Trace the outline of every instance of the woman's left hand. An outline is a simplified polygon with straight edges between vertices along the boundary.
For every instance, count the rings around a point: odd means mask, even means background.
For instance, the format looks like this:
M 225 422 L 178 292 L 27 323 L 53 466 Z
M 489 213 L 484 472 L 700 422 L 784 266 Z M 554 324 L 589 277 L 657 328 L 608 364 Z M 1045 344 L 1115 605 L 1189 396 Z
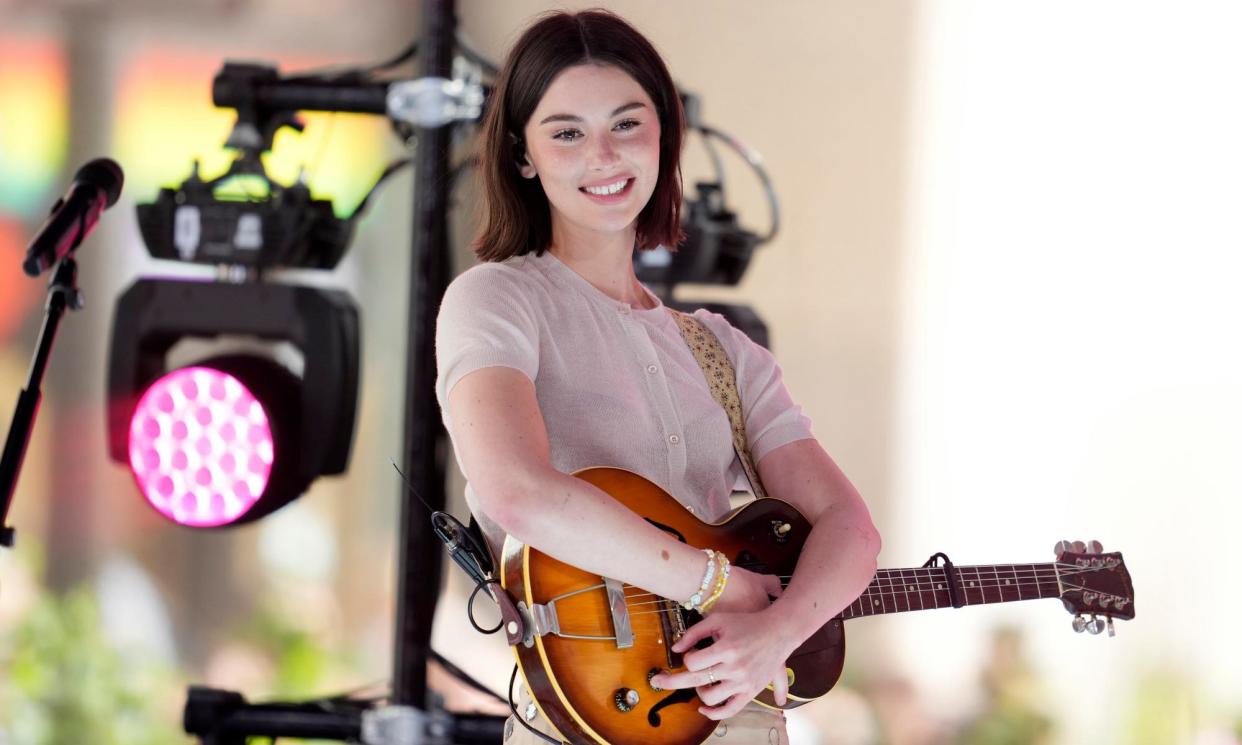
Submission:
M 662 689 L 695 688 L 703 704 L 698 710 L 710 719 L 723 720 L 733 716 L 771 683 L 777 705 L 784 705 L 788 691 L 786 660 L 798 646 L 770 606 L 760 611 L 737 613 L 721 611 L 710 614 L 692 627 L 672 646 L 673 652 L 684 653 L 685 671 L 655 675 L 651 682 Z M 714 639 L 710 647 L 695 650 L 693 645 L 706 638 Z

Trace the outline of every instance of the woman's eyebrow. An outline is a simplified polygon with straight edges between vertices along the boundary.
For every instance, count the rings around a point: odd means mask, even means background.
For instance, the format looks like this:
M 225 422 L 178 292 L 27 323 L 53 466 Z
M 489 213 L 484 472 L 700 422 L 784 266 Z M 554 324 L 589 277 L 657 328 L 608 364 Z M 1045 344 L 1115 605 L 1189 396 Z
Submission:
M 574 122 L 580 122 L 585 121 L 581 117 L 570 114 L 555 114 L 545 118 L 539 122 L 539 126 L 552 122 L 559 122 L 563 121 Z M 609 118 L 614 117 L 622 113 L 638 108 L 646 108 L 644 103 L 635 101 L 624 105 L 615 110 L 611 113 Z

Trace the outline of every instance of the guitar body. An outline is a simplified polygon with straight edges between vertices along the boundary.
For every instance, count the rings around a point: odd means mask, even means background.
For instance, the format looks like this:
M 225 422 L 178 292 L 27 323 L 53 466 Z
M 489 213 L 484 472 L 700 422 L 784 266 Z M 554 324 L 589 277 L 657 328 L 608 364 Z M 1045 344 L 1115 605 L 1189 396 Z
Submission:
M 526 615 L 534 607 L 541 633 L 514 647 L 523 678 L 543 714 L 570 743 L 623 745 L 657 743 L 697 745 L 708 739 L 717 724 L 697 712 L 701 703 L 693 690 L 656 691 L 647 681 L 653 672 L 681 668 L 681 659 L 669 647 L 699 616 L 639 589 L 610 583 L 508 538 L 503 551 L 503 585 Z M 724 552 L 732 564 L 779 576 L 791 576 L 811 525 L 795 508 L 776 499 L 757 500 L 735 511 L 719 524 L 701 522 L 663 490 L 636 474 L 616 468 L 593 468 L 576 474 L 679 540 L 697 548 L 711 548 Z M 793 678 L 786 708 L 794 708 L 829 691 L 839 678 L 844 660 L 844 634 L 841 619 L 833 619 L 802 645 L 787 662 Z M 755 699 L 758 703 L 776 708 L 770 689 Z

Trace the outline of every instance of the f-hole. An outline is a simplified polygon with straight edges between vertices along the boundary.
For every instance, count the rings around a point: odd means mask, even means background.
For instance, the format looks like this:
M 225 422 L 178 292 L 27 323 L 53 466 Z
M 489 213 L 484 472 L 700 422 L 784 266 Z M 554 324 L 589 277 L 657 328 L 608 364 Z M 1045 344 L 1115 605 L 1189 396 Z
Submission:
M 681 703 L 688 703 L 695 698 L 697 694 L 694 689 L 679 689 L 655 704 L 648 713 L 648 722 L 654 727 L 660 727 L 662 723 L 662 719 L 659 712 L 666 707 Z
M 685 537 L 681 532 L 670 526 L 661 523 L 650 518 L 643 518 L 645 519 L 654 526 L 662 530 L 675 536 L 681 543 L 688 543 Z

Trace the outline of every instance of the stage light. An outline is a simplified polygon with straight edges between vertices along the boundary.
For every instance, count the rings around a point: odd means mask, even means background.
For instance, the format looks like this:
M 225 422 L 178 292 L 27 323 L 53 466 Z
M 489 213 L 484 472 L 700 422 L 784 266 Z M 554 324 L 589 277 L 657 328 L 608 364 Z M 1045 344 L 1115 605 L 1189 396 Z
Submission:
M 232 523 L 246 515 L 268 488 L 275 449 L 271 418 L 263 405 L 243 382 L 223 371 L 206 365 L 178 369 L 158 379 L 141 397 L 132 416 L 129 435 L 130 466 L 141 491 L 154 508 L 177 523 L 197 527 L 212 527 Z
M 109 446 L 112 459 L 129 465 L 140 492 L 157 512 L 178 524 L 198 528 L 222 527 L 255 520 L 299 497 L 318 476 L 344 472 L 348 463 L 356 406 L 359 359 L 357 310 L 344 291 L 271 284 L 234 284 L 145 279 L 137 281 L 118 301 L 114 320 L 109 376 Z M 179 366 L 170 363 L 175 345 L 190 339 L 210 345 L 221 338 L 248 340 L 245 352 L 211 356 Z M 300 374 L 262 350 L 274 350 L 279 341 L 290 344 L 302 354 Z

